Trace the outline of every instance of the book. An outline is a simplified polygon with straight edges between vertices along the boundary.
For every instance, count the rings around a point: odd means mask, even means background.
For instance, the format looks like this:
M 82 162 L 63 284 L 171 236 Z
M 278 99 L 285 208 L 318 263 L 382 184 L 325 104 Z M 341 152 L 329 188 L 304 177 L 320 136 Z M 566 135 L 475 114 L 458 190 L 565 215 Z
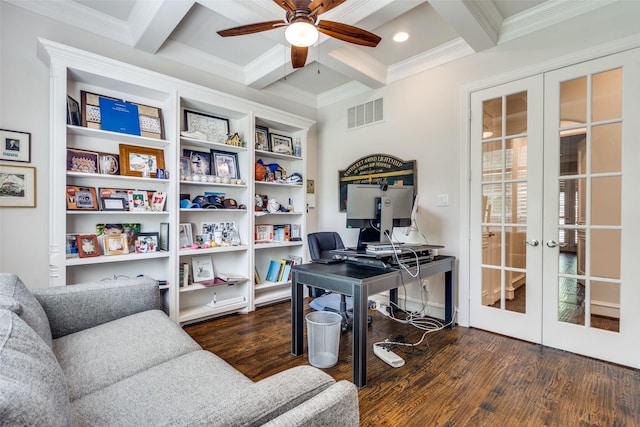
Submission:
M 182 263 L 180 264 L 179 273 L 179 282 L 181 287 L 185 287 L 189 285 L 189 272 L 190 268 L 188 263 Z
M 277 225 L 273 225 L 273 240 L 278 241 L 284 241 L 285 239 L 285 228 L 283 224 L 275 224 Z
M 255 224 L 255 242 L 264 241 L 273 241 L 274 226 L 269 224 Z
M 99 97 L 99 104 L 101 123 L 101 129 L 110 131 L 135 135 L 141 135 L 140 122 L 138 110 L 138 105 L 105 97 Z
M 266 281 L 275 282 L 277 282 L 279 277 L 280 271 L 282 265 L 279 260 L 271 260 L 269 266 L 268 271 L 266 277 Z
M 261 284 L 262 282 L 262 276 L 261 276 L 257 267 L 257 265 L 254 269 L 254 280 L 256 285 Z
M 290 279 L 291 272 L 292 262 L 291 260 L 285 260 L 285 263 L 283 267 L 281 277 L 280 275 L 279 281 L 289 281 Z

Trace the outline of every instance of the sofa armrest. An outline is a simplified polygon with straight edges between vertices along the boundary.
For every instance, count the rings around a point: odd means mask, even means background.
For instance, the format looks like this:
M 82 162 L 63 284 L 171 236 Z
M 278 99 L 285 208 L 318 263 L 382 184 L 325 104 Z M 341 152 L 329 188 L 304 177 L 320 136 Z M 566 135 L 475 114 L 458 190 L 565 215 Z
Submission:
M 44 309 L 49 321 L 53 339 L 57 338 L 140 312 L 161 308 L 160 294 L 156 280 L 146 277 L 131 279 L 122 279 L 47 288 L 37 288 L 31 290 Z
M 189 414 L 182 414 L 176 413 L 176 419 L 167 420 L 166 425 L 201 426 L 260 426 L 290 411 L 321 393 L 328 390 L 332 390 L 336 384 L 333 378 L 319 369 L 306 365 L 292 368 L 271 376 L 247 386 L 231 391 L 222 398 L 211 402 L 202 402 L 196 409 Z M 342 385 L 336 389 L 339 395 L 335 397 L 338 401 L 328 399 L 325 401 L 332 404 L 349 405 L 340 401 L 345 398 Z M 357 409 L 357 393 L 354 398 Z M 343 425 L 340 423 L 324 425 Z
M 359 426 L 359 408 L 357 387 L 352 383 L 343 379 L 315 396 L 263 425 L 266 427 L 282 427 L 295 426 L 316 427 L 328 426 L 355 427 Z

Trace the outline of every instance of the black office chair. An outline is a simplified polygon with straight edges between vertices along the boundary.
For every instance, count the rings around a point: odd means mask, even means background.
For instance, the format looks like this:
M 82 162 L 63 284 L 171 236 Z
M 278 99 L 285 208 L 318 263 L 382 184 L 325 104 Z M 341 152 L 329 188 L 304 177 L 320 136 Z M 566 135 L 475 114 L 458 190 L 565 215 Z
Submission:
M 344 245 L 340 235 L 336 232 L 319 232 L 315 233 L 311 233 L 307 236 L 310 255 L 312 261 L 323 259 L 330 259 L 334 256 L 329 252 L 336 249 L 344 249 Z M 346 296 L 341 294 L 339 309 L 339 313 L 343 319 L 343 324 L 342 329 L 344 333 L 349 329 L 350 325 L 349 319 L 353 317 L 353 313 L 347 310 Z M 311 296 L 316 297 L 323 295 L 326 291 L 324 289 L 309 287 Z M 368 324 L 372 323 L 372 317 L 368 315 Z

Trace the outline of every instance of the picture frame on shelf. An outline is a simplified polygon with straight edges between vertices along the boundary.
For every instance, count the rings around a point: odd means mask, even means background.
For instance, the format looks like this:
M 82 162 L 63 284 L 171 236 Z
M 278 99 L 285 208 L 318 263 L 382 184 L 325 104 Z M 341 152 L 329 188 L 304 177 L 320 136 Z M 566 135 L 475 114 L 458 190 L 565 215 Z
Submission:
M 98 210 L 98 202 L 95 188 L 91 187 L 84 187 L 68 185 L 66 189 L 66 202 L 68 210 Z
M 214 270 L 213 263 L 211 256 L 192 256 L 193 278 L 194 282 L 202 282 L 213 281 L 215 278 L 215 274 Z
M 180 179 L 183 180 L 188 176 L 191 176 L 190 159 L 191 158 L 184 156 L 180 157 Z
M 101 211 L 126 211 L 127 209 L 123 199 L 119 197 L 100 197 L 101 205 Z
M 111 223 L 107 224 L 96 224 L 96 234 L 104 252 L 104 236 L 120 234 L 124 235 L 127 243 L 127 251 L 133 250 L 134 244 L 134 236 L 141 232 L 141 224 L 137 223 Z
M 79 252 L 77 239 L 78 233 L 66 233 L 66 258 L 79 257 Z
M 238 157 L 237 153 L 232 153 L 221 151 L 211 150 L 211 160 L 215 175 L 223 178 L 238 179 L 240 178 L 238 163 Z
M 170 227 L 169 223 L 168 223 L 162 222 L 164 223 L 160 223 L 159 239 L 158 246 L 159 250 L 162 251 L 168 251 L 169 249 L 169 243 Z
M 179 226 L 179 244 L 181 248 L 190 248 L 193 244 L 193 240 L 192 223 L 180 223 Z
M 134 239 L 135 253 L 150 253 L 158 251 L 159 241 L 159 232 L 141 232 L 136 235 Z
M 71 97 L 72 96 L 67 95 L 67 124 L 75 126 L 81 126 L 82 119 L 81 118 L 81 110 L 78 101 Z
M 129 253 L 129 245 L 126 234 L 105 234 L 103 237 L 103 241 L 104 255 L 110 256 L 113 255 L 120 255 Z
M 120 175 L 120 158 L 118 154 L 104 153 L 98 153 L 99 171 L 100 174 L 113 175 Z
M 106 198 L 119 198 L 123 200 L 125 210 L 129 210 L 129 206 L 128 193 L 129 189 L 113 188 L 105 188 L 101 187 L 97 190 L 101 199 Z
M 157 191 L 153 193 L 149 202 L 152 211 L 159 212 L 164 211 L 165 206 L 167 197 L 167 193 L 161 191 Z
M 143 212 L 149 209 L 149 205 L 148 192 L 144 190 L 128 190 L 127 195 L 128 193 L 129 207 L 129 211 L 134 212 Z
M 26 132 L 16 131 L 4 129 L 0 129 L 0 160 L 5 161 L 10 161 L 30 163 L 31 161 L 31 134 Z
M 94 257 L 99 256 L 100 252 L 98 240 L 96 235 L 93 234 L 89 235 L 76 235 L 76 244 L 79 258 Z
M 2 190 L 0 194 L 0 207 L 15 208 L 25 208 L 36 207 L 36 168 L 29 166 L 12 166 L 11 165 L 0 165 L 0 182 L 2 186 Z
M 256 125 L 255 136 L 255 149 L 263 151 L 270 151 L 269 144 L 269 132 L 268 127 Z
M 222 144 L 227 140 L 229 133 L 229 120 L 227 119 L 196 111 L 184 109 L 184 125 L 187 133 L 186 136 Z
M 183 149 L 183 156 L 189 159 L 189 167 L 190 175 L 211 175 L 211 153 L 209 152 L 200 151 L 188 149 Z
M 90 151 L 67 148 L 67 171 L 71 172 L 90 173 L 98 173 L 99 161 L 99 153 Z
M 120 175 L 141 177 L 145 176 L 155 178 L 156 176 L 156 169 L 165 169 L 164 152 L 162 149 L 136 146 L 124 144 L 119 144 L 120 166 Z
M 270 147 L 270 151 L 281 154 L 293 155 L 293 141 L 292 137 L 277 134 L 269 133 Z

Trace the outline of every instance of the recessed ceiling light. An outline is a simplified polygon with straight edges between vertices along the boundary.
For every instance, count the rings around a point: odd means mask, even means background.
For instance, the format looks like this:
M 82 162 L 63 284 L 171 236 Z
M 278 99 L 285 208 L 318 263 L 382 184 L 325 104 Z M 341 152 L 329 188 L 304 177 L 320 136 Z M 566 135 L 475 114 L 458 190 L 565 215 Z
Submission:
M 405 32 L 398 32 L 393 36 L 393 40 L 396 42 L 403 42 L 409 39 L 409 34 Z

